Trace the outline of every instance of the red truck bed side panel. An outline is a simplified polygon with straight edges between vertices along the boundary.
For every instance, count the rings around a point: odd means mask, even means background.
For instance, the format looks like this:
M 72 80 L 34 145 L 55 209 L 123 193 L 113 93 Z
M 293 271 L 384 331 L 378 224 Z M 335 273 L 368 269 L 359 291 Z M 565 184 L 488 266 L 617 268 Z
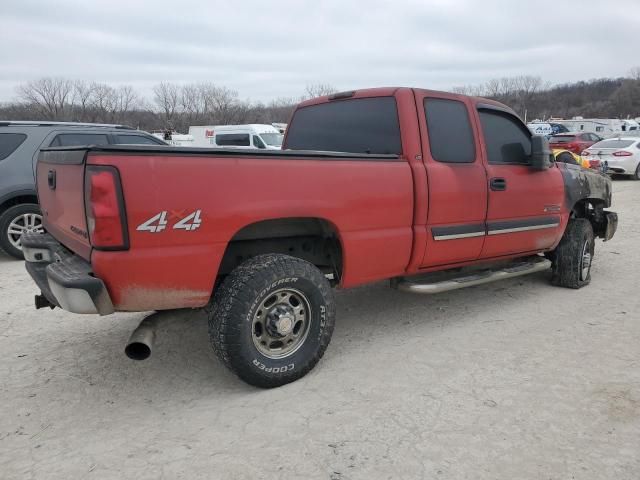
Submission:
M 92 252 L 92 262 L 96 275 L 105 281 L 117 310 L 163 309 L 204 306 L 211 295 L 218 268 L 228 242 L 239 230 L 250 224 L 271 218 L 312 217 L 325 219 L 337 228 L 342 243 L 344 263 L 342 285 L 349 286 L 402 274 L 409 261 L 412 245 L 413 189 L 410 169 L 405 161 L 258 158 L 254 157 L 217 157 L 209 155 L 133 155 L 95 152 L 89 156 L 89 163 L 119 166 L 124 191 L 131 248 L 128 252 Z M 139 226 L 161 212 L 166 212 L 167 226 L 160 232 L 138 231 Z M 200 209 L 201 226 L 193 231 L 173 228 L 178 220 Z

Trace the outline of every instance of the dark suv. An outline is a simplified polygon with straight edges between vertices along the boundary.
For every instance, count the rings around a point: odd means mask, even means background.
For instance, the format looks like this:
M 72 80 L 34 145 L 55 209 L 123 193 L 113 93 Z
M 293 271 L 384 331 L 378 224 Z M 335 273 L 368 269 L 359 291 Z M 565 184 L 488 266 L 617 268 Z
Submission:
M 0 121 L 0 249 L 17 258 L 22 258 L 21 237 L 22 233 L 32 231 L 42 231 L 42 220 L 37 202 L 34 174 L 39 149 L 43 147 L 84 145 L 125 144 L 166 145 L 163 141 L 145 132 L 139 131 L 126 126 L 114 125 L 53 122 Z

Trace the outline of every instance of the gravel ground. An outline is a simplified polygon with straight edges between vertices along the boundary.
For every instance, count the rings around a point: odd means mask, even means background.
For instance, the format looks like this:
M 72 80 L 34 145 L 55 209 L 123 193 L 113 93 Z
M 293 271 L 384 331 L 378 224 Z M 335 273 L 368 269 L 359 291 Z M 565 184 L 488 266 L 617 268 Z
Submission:
M 621 220 L 617 236 L 608 243 L 597 242 L 592 285 L 579 291 L 551 287 L 548 272 L 425 298 L 391 290 L 383 283 L 337 293 L 338 319 L 332 343 L 316 370 L 298 382 L 269 392 L 247 387 L 221 366 L 209 347 L 204 317 L 196 314 L 174 313 L 160 333 L 154 355 L 146 362 L 133 362 L 122 355 L 125 342 L 143 314 L 118 314 L 104 318 L 31 308 L 35 288 L 20 262 L 0 256 L 0 479 L 125 479 L 305 478 L 332 479 L 634 479 L 640 478 L 640 339 L 639 306 L 640 182 L 615 181 L 615 206 Z

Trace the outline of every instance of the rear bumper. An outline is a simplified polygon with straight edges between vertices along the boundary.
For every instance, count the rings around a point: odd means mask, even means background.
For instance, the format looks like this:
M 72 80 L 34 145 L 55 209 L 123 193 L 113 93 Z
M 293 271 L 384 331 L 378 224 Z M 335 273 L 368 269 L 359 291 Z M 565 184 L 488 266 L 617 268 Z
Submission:
M 25 258 L 26 269 L 51 305 L 57 306 L 72 313 L 109 315 L 114 312 L 114 307 L 106 287 L 102 281 L 92 275 L 91 265 L 85 260 L 66 249 L 49 234 L 25 234 L 22 238 L 23 251 Z M 36 301 L 37 306 L 42 306 L 42 301 Z

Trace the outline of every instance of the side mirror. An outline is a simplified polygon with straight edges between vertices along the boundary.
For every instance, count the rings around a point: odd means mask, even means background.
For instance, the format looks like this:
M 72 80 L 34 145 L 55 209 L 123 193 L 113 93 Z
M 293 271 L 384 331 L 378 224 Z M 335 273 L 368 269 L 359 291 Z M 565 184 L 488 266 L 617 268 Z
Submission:
M 551 165 L 552 154 L 547 137 L 535 135 L 531 137 L 531 168 L 537 170 L 547 170 Z

